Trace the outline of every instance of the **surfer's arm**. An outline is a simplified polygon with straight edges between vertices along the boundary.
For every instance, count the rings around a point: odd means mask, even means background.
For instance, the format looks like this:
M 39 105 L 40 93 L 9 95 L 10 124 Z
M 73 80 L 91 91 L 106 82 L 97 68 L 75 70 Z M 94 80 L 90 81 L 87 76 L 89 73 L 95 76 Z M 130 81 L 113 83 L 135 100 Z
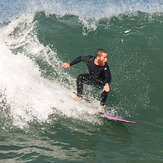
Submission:
M 78 57 L 71 62 L 70 65 L 71 66 L 76 64 L 82 61 L 85 62 L 87 61 L 87 56 L 82 56 Z
M 86 56 L 81 56 L 75 59 L 70 63 L 63 63 L 62 68 L 69 68 L 69 67 L 74 65 L 82 61 L 85 62 L 86 62 L 87 58 Z
M 109 92 L 110 90 L 109 84 L 111 83 L 111 74 L 110 69 L 108 65 L 106 65 L 106 67 L 104 69 L 105 76 L 106 80 L 105 78 L 105 84 L 103 90 L 104 91 Z
M 111 82 L 111 74 L 110 69 L 108 65 L 106 65 L 105 69 L 104 67 L 105 79 L 105 83 L 106 83 L 110 84 Z

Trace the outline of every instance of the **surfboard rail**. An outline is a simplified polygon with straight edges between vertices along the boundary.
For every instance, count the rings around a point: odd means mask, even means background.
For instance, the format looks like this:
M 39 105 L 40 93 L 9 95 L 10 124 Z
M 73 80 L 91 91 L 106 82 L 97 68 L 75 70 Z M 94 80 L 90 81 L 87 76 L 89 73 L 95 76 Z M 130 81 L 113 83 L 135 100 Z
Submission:
M 103 117 L 105 117 L 111 120 L 119 121 L 132 124 L 136 123 L 137 122 L 127 120 L 117 117 L 111 115 L 106 113 L 101 113 L 100 111 L 100 115 Z

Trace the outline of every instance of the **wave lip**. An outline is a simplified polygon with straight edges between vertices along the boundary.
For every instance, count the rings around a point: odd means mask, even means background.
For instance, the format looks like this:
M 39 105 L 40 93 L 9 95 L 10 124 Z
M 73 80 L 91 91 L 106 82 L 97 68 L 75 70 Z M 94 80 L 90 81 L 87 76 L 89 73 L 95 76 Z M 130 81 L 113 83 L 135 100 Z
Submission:
M 78 17 L 87 19 L 89 18 L 100 19 L 105 17 L 108 18 L 119 15 L 119 14 L 134 13 L 138 11 L 143 12 L 151 13 L 151 14 L 155 13 L 159 13 L 163 12 L 163 2 L 162 2 L 158 0 L 154 0 L 146 1 L 147 0 L 139 1 L 132 0 L 132 1 L 127 0 L 115 1 L 111 0 L 107 1 L 99 1 L 99 0 L 95 2 L 91 0 L 85 1 L 79 1 L 73 0 L 69 1 L 61 0 L 62 1 L 54 0 L 56 1 L 47 0 L 46 2 L 42 1 L 29 0 L 25 1 L 16 0 L 13 4 L 9 1 L 6 2 L 2 1 L 0 3 L 0 13 L 1 15 L 0 22 L 11 20 L 18 17 L 23 14 L 39 12 L 37 11 L 43 11 L 49 15 L 50 14 L 54 14 L 59 16 L 72 15 L 78 16 Z

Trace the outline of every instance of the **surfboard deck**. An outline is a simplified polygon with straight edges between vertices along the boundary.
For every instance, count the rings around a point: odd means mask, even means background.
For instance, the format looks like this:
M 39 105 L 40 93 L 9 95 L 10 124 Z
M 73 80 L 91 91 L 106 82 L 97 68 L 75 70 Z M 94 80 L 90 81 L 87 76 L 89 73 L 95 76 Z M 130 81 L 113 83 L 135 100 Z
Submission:
M 105 113 L 101 113 L 100 111 L 100 115 L 103 117 L 105 117 L 111 120 L 113 120 L 123 122 L 133 124 L 137 122 L 130 121 L 120 118 L 113 116 Z
M 77 92 L 73 90 L 66 90 L 66 91 L 74 93 L 76 96 L 77 94 Z M 50 83 L 46 83 L 55 88 L 61 88 Z

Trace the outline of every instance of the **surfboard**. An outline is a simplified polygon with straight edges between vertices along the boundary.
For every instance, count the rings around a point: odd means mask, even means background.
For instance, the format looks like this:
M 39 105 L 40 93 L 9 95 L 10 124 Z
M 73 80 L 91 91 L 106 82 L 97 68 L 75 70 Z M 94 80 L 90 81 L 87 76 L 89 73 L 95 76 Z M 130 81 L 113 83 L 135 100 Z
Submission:
M 66 90 L 66 91 L 74 93 L 76 96 L 77 94 L 77 92 L 73 90 Z M 55 88 L 61 88 L 50 83 L 46 83 Z
M 100 115 L 103 117 L 107 118 L 111 120 L 122 121 L 120 122 L 131 123 L 135 123 L 137 122 L 130 121 L 120 118 L 114 116 L 104 113 L 100 112 Z M 66 90 L 66 91 L 74 93 L 76 96 L 77 92 L 76 91 L 70 90 Z M 54 85 L 50 83 L 48 83 L 49 85 L 55 88 L 59 88 L 59 87 Z
M 137 122 L 130 121 L 120 118 L 113 116 L 105 113 L 101 113 L 100 111 L 100 115 L 103 117 L 107 118 L 111 120 L 119 121 L 132 124 L 136 123 Z

